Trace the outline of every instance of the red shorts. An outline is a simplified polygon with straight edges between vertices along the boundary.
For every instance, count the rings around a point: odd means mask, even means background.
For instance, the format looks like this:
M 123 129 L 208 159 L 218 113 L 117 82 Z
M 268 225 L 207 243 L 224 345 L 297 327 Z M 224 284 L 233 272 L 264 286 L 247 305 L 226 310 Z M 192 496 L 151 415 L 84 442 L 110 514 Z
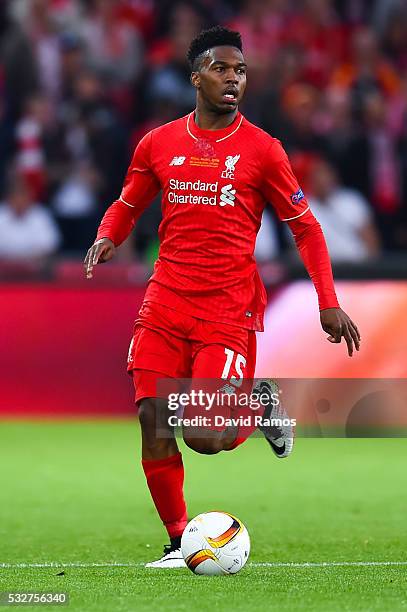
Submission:
M 147 397 L 160 397 L 157 387 L 157 381 L 164 378 L 177 379 L 218 379 L 238 381 L 242 379 L 253 379 L 256 361 L 256 336 L 254 331 L 222 323 L 216 323 L 189 316 L 157 303 L 145 302 L 142 306 L 135 324 L 133 337 L 130 345 L 128 359 L 128 372 L 133 375 L 136 402 Z

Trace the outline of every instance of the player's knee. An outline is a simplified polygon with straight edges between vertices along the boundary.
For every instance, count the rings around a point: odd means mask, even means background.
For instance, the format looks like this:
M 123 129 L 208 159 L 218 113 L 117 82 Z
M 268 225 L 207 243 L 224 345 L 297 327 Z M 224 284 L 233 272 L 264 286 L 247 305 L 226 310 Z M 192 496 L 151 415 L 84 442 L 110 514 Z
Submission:
M 157 412 L 160 408 L 157 403 L 153 398 L 148 398 L 140 401 L 139 411 L 138 415 L 142 433 L 143 446 L 147 448 L 150 453 L 154 455 L 164 452 L 171 443 L 171 438 L 157 436 Z
M 144 399 L 140 402 L 138 415 L 139 419 L 140 425 L 144 434 L 148 434 L 154 432 L 156 428 L 156 407 L 153 399 L 148 398 Z
M 185 431 L 184 430 L 183 438 L 186 445 L 193 450 L 201 454 L 216 454 L 220 452 L 223 447 L 221 442 L 219 439 L 213 438 L 197 437 Z

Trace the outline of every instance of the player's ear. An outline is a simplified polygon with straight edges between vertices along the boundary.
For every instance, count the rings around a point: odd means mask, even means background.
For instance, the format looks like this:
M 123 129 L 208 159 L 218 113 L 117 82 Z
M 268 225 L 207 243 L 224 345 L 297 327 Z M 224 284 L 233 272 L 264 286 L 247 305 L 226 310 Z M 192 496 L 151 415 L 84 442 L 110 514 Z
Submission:
M 201 88 L 200 87 L 200 73 L 198 72 L 192 72 L 190 78 L 191 84 L 197 89 Z

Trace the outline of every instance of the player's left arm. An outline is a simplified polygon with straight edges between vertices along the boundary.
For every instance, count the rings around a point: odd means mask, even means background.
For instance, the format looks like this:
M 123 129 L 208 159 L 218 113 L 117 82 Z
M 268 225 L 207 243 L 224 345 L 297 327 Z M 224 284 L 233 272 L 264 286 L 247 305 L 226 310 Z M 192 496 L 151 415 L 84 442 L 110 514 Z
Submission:
M 331 263 L 324 236 L 320 225 L 312 213 L 305 197 L 293 173 L 287 156 L 279 141 L 273 141 L 264 159 L 263 178 L 263 192 L 267 200 L 271 202 L 281 221 L 287 222 L 292 232 L 301 258 L 317 292 L 319 305 L 321 326 L 328 335 L 328 340 L 333 343 L 340 343 L 343 337 L 347 345 L 349 357 L 353 355 L 354 348 L 359 351 L 360 343 L 360 334 L 356 325 L 340 307 L 335 291 Z
M 320 320 L 322 328 L 328 335 L 328 340 L 333 343 L 340 343 L 343 336 L 346 342 L 349 356 L 353 355 L 354 347 L 358 351 L 360 347 L 360 334 L 357 326 L 345 312 L 340 308 L 335 291 L 331 263 L 325 239 L 319 223 L 309 209 L 300 217 L 287 221 L 295 240 L 298 251 L 310 277 L 317 291 L 320 311 Z

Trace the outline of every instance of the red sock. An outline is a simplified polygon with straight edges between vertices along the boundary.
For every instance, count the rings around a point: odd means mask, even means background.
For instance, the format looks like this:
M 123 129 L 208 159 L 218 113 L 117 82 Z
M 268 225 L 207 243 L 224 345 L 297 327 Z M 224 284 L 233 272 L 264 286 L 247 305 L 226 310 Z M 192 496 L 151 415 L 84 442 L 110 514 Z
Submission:
M 157 511 L 163 523 L 166 528 L 170 538 L 181 536 L 187 523 L 187 514 L 183 491 L 184 475 L 184 470 L 181 453 L 179 451 L 177 454 L 170 457 L 158 460 L 142 460 L 142 465 L 150 492 Z

